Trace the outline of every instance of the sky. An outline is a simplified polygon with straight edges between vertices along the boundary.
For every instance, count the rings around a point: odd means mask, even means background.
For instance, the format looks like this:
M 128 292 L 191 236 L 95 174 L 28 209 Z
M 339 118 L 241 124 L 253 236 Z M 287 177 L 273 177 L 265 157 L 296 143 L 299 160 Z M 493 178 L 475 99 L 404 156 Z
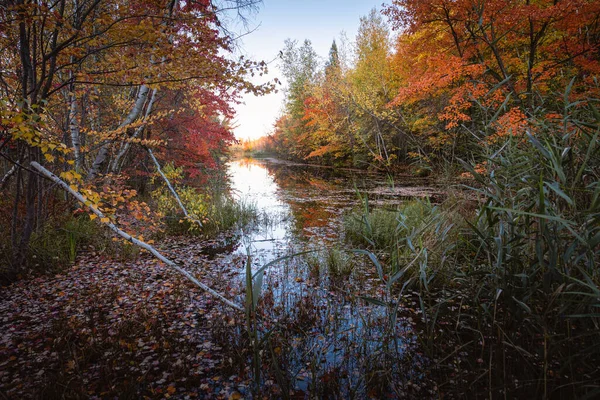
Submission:
M 289 38 L 302 43 L 305 39 L 309 39 L 318 55 L 325 60 L 334 39 L 338 39 L 343 31 L 352 42 L 355 38 L 361 16 L 365 16 L 374 8 L 381 9 L 382 0 L 263 0 L 258 12 L 250 15 L 248 29 L 253 31 L 240 39 L 238 52 L 258 61 L 263 60 L 269 63 L 269 75 L 252 81 L 258 83 L 277 77 L 285 83 L 277 66 L 277 56 L 284 46 L 285 39 Z M 255 139 L 269 133 L 282 108 L 284 96 L 283 91 L 284 86 L 279 86 L 278 93 L 257 97 L 251 94 L 243 96 L 241 104 L 236 106 L 237 112 L 235 134 L 238 139 Z

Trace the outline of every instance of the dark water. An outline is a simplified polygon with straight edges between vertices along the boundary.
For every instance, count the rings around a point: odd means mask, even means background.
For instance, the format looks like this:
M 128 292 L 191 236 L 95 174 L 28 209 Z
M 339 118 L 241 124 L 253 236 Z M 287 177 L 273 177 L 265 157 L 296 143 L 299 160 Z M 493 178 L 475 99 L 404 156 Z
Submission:
M 269 261 L 287 250 L 290 246 L 299 242 L 317 247 L 331 245 L 341 238 L 344 213 L 361 206 L 359 196 L 368 197 L 370 207 L 383 207 L 393 209 L 399 204 L 411 198 L 428 198 L 434 202 L 442 198 L 442 191 L 438 188 L 430 186 L 426 180 L 409 177 L 392 179 L 384 175 L 357 170 L 340 169 L 298 164 L 293 164 L 271 159 L 254 159 L 246 158 L 229 163 L 228 168 L 232 187 L 238 198 L 255 204 L 265 223 L 248 232 L 244 244 L 251 244 L 251 250 L 257 263 Z M 239 251 L 245 252 L 246 248 L 242 247 Z
M 232 259 L 250 256 L 253 271 L 278 257 L 290 256 L 268 269 L 262 286 L 260 310 L 284 326 L 274 338 L 276 348 L 280 350 L 279 360 L 290 388 L 323 396 L 336 395 L 348 396 L 372 393 L 374 381 L 382 393 L 399 393 L 398 385 L 419 380 L 420 366 L 427 362 L 418 352 L 411 314 L 403 308 L 390 307 L 400 301 L 385 291 L 385 284 L 379 280 L 373 264 L 367 259 L 352 252 L 343 239 L 344 214 L 364 206 L 358 196 L 368 197 L 370 206 L 394 209 L 408 198 L 425 197 L 435 201 L 441 197 L 441 190 L 428 186 L 426 181 L 406 178 L 394 181 L 384 175 L 351 170 L 336 170 L 328 168 L 284 163 L 276 160 L 241 159 L 228 165 L 232 188 L 239 200 L 253 203 L 259 211 L 260 222 L 242 232 L 231 254 Z M 338 265 L 351 271 L 341 277 L 332 275 L 327 260 L 333 253 Z M 389 308 L 364 301 L 363 297 L 370 297 L 389 303 Z M 240 269 L 240 285 L 244 282 L 245 271 Z M 333 394 L 329 393 L 333 380 L 336 384 Z M 314 253 L 293 256 L 306 250 Z M 373 378 L 383 373 L 385 379 Z M 397 318 L 391 319 L 391 314 L 397 312 Z

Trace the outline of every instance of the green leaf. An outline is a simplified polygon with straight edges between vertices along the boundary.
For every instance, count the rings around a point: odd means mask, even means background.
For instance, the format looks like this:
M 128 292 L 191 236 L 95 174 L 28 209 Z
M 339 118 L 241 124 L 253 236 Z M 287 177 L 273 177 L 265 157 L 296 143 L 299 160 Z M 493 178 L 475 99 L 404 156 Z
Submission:
M 358 297 L 369 303 L 380 306 L 387 307 L 387 304 L 384 302 L 378 299 L 373 298 L 364 296 L 360 296 Z
M 256 308 L 259 299 L 262 287 L 263 279 L 264 275 L 264 271 L 260 271 L 257 275 L 256 273 L 255 276 L 252 287 L 253 291 L 253 298 L 252 296 L 254 310 Z
M 512 299 L 527 312 L 530 314 L 532 313 L 532 311 L 530 307 L 526 304 L 523 302 L 517 299 L 513 296 Z
M 548 159 L 552 161 L 552 157 L 551 155 L 545 147 L 528 131 L 526 133 L 531 143 Z
M 261 267 L 252 275 L 252 279 L 253 279 L 259 274 L 263 272 L 269 267 L 282 261 L 284 261 L 295 257 L 301 255 L 313 253 L 317 251 L 318 250 L 309 250 L 311 251 L 307 251 L 296 253 L 295 253 L 291 255 L 280 257 L 269 262 Z
M 352 252 L 356 254 L 363 254 L 368 256 L 372 262 L 376 267 L 377 272 L 381 280 L 384 281 L 384 277 L 383 268 L 382 266 L 375 255 L 371 252 L 366 250 L 358 249 L 353 249 Z
M 600 244 L 600 232 L 590 239 L 588 243 L 589 247 L 593 249 L 594 248 L 599 244 Z
M 574 206 L 574 202 L 573 201 L 564 191 L 560 189 L 559 184 L 558 182 L 548 183 L 549 182 L 544 182 L 545 185 L 552 190 L 558 195 L 564 199 L 569 205 Z

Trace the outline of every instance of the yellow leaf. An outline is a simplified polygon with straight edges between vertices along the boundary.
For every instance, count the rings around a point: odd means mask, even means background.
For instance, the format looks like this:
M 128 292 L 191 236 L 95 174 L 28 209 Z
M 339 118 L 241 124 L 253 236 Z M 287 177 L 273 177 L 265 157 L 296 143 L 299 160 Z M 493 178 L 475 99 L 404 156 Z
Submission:
M 91 214 L 89 215 L 91 220 L 95 220 L 97 217 L 97 215 L 95 214 Z
M 103 217 L 105 218 L 101 218 L 101 222 L 106 223 L 110 222 L 110 219 L 107 217 Z
M 44 156 L 45 157 L 47 161 L 52 162 L 54 161 L 55 157 L 52 155 L 48 153 L 44 154 Z

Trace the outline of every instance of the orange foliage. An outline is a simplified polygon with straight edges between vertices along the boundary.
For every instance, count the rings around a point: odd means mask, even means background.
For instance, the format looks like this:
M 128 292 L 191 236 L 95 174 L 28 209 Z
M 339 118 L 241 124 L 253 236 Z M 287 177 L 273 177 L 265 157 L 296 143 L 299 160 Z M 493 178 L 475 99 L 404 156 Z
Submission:
M 600 12 L 600 2 L 591 0 L 541 1 L 518 1 L 490 0 L 483 2 L 472 0 L 434 0 L 430 1 L 394 0 L 385 12 L 401 33 L 396 44 L 395 69 L 402 77 L 404 84 L 391 104 L 392 107 L 412 106 L 424 113 L 435 114 L 448 130 L 472 119 L 472 107 L 475 101 L 486 107 L 497 109 L 510 93 L 512 106 L 495 124 L 499 138 L 511 131 L 523 130 L 525 113 L 533 111 L 552 90 L 566 86 L 573 76 L 579 75 L 578 83 L 582 89 L 573 92 L 591 94 L 588 85 L 600 71 L 600 61 L 598 57 L 600 28 L 597 23 Z M 436 127 L 423 133 L 432 135 Z
M 520 108 L 514 107 L 504 114 L 495 122 L 496 132 L 497 136 L 492 139 L 495 141 L 510 135 L 515 136 L 524 136 L 526 130 L 528 126 L 527 117 Z

